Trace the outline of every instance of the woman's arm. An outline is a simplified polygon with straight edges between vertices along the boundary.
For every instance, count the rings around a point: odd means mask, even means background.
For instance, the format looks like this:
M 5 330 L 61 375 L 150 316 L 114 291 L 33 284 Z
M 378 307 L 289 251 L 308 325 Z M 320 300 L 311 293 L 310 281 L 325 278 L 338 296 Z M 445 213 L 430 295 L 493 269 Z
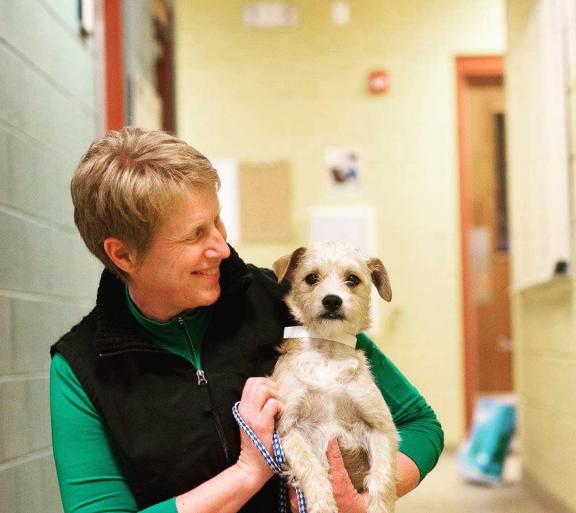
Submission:
M 397 497 L 399 498 L 405 495 L 417 487 L 421 480 L 420 472 L 417 464 L 402 452 L 397 452 L 397 484 L 396 489 Z
M 420 393 L 367 335 L 360 333 L 357 338 L 357 348 L 363 350 L 369 362 L 375 381 L 391 411 L 396 426 L 400 435 L 399 451 L 409 458 L 418 468 L 421 481 L 434 468 L 444 447 L 444 437 L 442 428 L 433 410 Z
M 57 353 L 52 361 L 50 376 L 50 396 L 53 448 L 64 512 L 71 513 L 138 513 L 136 501 L 116 461 L 100 416 L 63 356 Z M 250 441 L 242 439 L 241 454 L 238 462 L 202 485 L 178 497 L 169 499 L 140 511 L 139 513 L 179 513 L 214 512 L 231 513 L 237 511 L 262 487 L 272 474 Z M 274 386 L 267 380 L 259 378 L 246 383 L 240 408 L 241 414 L 259 434 L 263 440 L 271 439 L 271 428 L 279 405 L 275 400 Z
M 65 513 L 136 513 L 138 509 L 136 501 L 116 461 L 100 416 L 64 357 L 56 352 L 52 361 L 50 371 L 50 402 L 53 449 L 61 497 Z M 175 500 L 171 499 L 147 509 L 144 513 L 176 513 Z

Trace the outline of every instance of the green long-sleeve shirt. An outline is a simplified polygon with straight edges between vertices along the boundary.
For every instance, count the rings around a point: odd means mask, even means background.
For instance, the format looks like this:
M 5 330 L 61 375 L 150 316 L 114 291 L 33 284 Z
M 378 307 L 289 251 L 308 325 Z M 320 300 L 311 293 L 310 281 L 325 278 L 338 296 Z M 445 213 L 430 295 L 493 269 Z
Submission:
M 53 448 L 62 500 L 66 513 L 136 513 L 138 509 L 136 501 L 118 464 L 103 421 L 64 357 L 57 353 L 53 358 L 50 373 L 50 393 Z M 434 467 L 443 447 L 443 433 L 433 411 L 418 392 L 365 334 L 358 334 L 356 347 L 364 351 L 370 363 L 374 377 L 391 411 L 401 437 L 400 450 L 414 461 L 418 467 L 422 478 Z M 175 318 L 165 323 L 157 323 L 146 318 L 128 301 L 131 311 L 138 321 L 145 336 L 155 341 L 160 347 L 184 357 L 198 368 L 201 364 L 200 345 L 210 314 L 210 309 L 201 309 L 183 317 L 193 343 L 191 348 L 183 336 Z M 139 511 L 141 513 L 177 513 L 175 497 Z

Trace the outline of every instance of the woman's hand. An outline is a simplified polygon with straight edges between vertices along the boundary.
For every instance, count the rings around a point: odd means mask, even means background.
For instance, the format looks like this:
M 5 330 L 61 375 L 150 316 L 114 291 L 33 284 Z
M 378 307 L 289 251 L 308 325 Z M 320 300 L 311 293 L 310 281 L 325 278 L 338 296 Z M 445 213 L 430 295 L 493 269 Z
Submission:
M 244 387 L 239 407 L 239 414 L 255 433 L 270 453 L 272 454 L 272 438 L 275 427 L 275 419 L 281 410 L 281 405 L 278 399 L 278 392 L 277 385 L 268 378 L 249 378 Z M 273 473 L 266 463 L 260 452 L 242 429 L 240 429 L 241 443 L 241 450 L 237 465 L 262 485 L 272 477 Z
M 336 439 L 331 439 L 326 452 L 330 469 L 329 476 L 332 486 L 334 496 L 338 509 L 338 513 L 366 513 L 367 509 L 367 499 L 366 494 L 361 494 L 356 490 L 351 481 L 344 465 L 343 459 Z M 298 509 L 295 489 L 291 487 L 289 491 L 290 503 L 292 513 L 298 513 Z
M 326 453 L 330 469 L 329 476 L 331 482 L 335 500 L 338 507 L 338 513 L 366 513 L 367 507 L 367 499 L 366 494 L 360 494 L 355 488 L 351 481 L 348 473 L 345 467 L 340 449 L 336 439 L 330 439 Z

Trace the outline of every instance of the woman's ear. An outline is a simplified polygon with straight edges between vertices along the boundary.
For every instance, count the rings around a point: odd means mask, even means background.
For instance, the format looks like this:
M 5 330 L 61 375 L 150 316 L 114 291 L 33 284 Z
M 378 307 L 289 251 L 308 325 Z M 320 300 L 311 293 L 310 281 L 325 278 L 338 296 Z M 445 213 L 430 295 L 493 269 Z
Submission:
M 130 246 L 120 239 L 113 237 L 109 237 L 104 240 L 103 245 L 104 250 L 110 259 L 116 266 L 127 274 L 131 273 L 138 267 L 139 261 L 135 250 L 133 250 Z

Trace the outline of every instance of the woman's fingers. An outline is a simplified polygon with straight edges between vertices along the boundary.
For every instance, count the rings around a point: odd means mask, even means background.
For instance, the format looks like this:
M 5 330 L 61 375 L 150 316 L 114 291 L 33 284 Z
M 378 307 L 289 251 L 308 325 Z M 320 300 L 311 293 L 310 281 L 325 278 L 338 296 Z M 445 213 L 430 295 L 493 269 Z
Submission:
M 340 487 L 347 487 L 352 485 L 347 471 L 346 470 L 340 449 L 336 439 L 333 438 L 329 441 L 326 453 L 330 469 L 330 476 L 332 483 Z
M 264 444 L 270 449 L 275 423 L 275 419 L 280 413 L 282 408 L 278 398 L 278 389 L 276 384 L 268 378 L 249 378 L 247 381 L 243 390 L 239 410 L 241 415 L 245 421 L 256 433 L 261 439 Z
M 291 513 L 298 513 L 299 511 L 296 493 L 295 487 L 291 486 L 289 488 L 289 499 L 290 503 Z
M 330 439 L 326 453 L 330 468 L 329 475 L 333 490 L 334 497 L 340 513 L 365 513 L 367 505 L 365 497 L 358 493 L 354 487 L 347 472 L 338 443 L 336 439 Z
M 273 381 L 267 378 L 249 378 L 245 384 L 241 397 L 239 412 L 245 421 L 268 450 L 272 452 L 272 440 L 275 427 L 275 418 L 282 409 L 278 397 L 278 387 Z M 238 462 L 241 465 L 264 481 L 270 478 L 272 473 L 259 451 L 242 429 L 240 433 L 241 441 L 241 451 Z
M 282 410 L 282 405 L 277 399 L 271 398 L 266 401 L 266 402 L 262 410 L 262 415 L 266 418 L 270 418 L 274 421 L 276 417 L 280 415 Z
M 257 411 L 261 411 L 264 407 L 267 401 L 271 398 L 278 399 L 278 389 L 276 383 L 268 378 L 249 378 L 244 387 L 242 394 L 241 401 L 251 408 Z

